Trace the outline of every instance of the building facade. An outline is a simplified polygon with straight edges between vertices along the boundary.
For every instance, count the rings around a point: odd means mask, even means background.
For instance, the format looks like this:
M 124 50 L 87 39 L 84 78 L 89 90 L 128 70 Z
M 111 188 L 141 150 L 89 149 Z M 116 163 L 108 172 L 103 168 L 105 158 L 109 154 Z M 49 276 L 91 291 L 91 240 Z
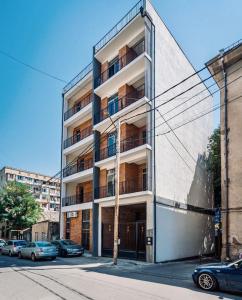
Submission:
M 176 136 L 161 134 L 175 124 L 192 116 L 212 102 L 211 96 L 197 74 L 159 98 L 155 97 L 195 72 L 185 55 L 149 1 L 141 0 L 93 47 L 93 61 L 65 87 L 63 92 L 62 165 L 62 182 L 61 237 L 69 238 L 82 244 L 96 256 L 112 255 L 114 230 L 115 174 L 116 150 L 116 129 L 114 123 L 120 120 L 120 177 L 119 256 L 157 262 L 189 257 L 213 251 L 212 217 L 209 210 L 212 206 L 212 199 L 210 193 L 210 185 L 204 166 L 204 161 L 208 137 L 212 131 L 212 118 L 208 116 L 176 131 L 177 135 L 183 140 L 194 159 L 190 158 L 179 143 L 178 150 L 184 154 L 190 165 L 188 169 L 171 145 L 177 144 Z M 195 84 L 193 91 L 185 93 L 187 97 L 200 93 L 199 97 L 206 96 L 206 100 L 191 108 L 187 114 L 178 116 L 168 124 L 160 114 L 173 115 L 169 112 L 174 106 L 174 101 L 160 108 L 159 112 L 153 108 L 190 87 Z
M 220 89 L 220 103 L 221 107 L 220 111 L 221 129 L 221 199 L 222 221 L 222 258 L 238 258 L 239 254 L 242 254 L 242 192 L 242 166 L 242 142 L 241 138 L 242 126 L 242 121 L 241 117 L 242 113 L 242 40 L 233 45 L 227 49 L 221 51 L 221 54 L 215 57 L 207 63 L 207 67 L 213 76 Z
M 37 223 L 32 226 L 32 241 L 50 241 L 55 240 L 59 238 L 59 212 L 57 211 L 44 211 L 41 217 Z
M 59 211 L 60 207 L 60 179 L 52 179 L 52 181 L 50 176 L 44 175 L 37 173 L 23 170 L 5 166 L 0 171 L 0 187 L 3 187 L 7 182 L 16 181 L 25 184 L 29 186 L 32 192 L 34 197 L 41 207 L 45 210 Z

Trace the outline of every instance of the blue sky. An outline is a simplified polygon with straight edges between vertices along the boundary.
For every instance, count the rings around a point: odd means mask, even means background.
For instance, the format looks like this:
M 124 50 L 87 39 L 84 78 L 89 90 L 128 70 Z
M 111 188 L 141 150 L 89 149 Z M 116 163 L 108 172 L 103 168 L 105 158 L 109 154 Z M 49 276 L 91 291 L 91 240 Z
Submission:
M 0 0 L 0 51 L 4 51 L 16 57 L 25 62 L 68 81 L 74 77 L 82 68 L 90 62 L 92 53 L 92 47 L 138 0 L 91 0 L 87 1 L 73 0 Z M 33 71 L 19 64 L 0 54 L 0 166 L 9 165 L 21 168 L 53 175 L 60 169 L 61 102 L 61 93 L 63 84 Z M 204 63 L 217 54 L 218 50 L 242 38 L 242 0 L 205 0 L 201 1 L 187 0 L 152 0 L 162 18 L 195 67 L 200 68 Z

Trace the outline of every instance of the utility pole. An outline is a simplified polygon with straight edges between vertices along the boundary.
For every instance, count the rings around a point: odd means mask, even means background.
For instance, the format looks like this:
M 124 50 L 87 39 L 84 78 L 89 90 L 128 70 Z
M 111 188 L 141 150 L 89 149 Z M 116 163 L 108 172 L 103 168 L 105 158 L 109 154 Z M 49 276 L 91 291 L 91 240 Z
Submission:
M 224 55 L 224 50 L 221 50 L 221 62 L 223 70 L 224 88 L 224 150 L 225 170 L 225 177 L 224 184 L 225 186 L 224 197 L 226 209 L 226 216 L 225 221 L 226 219 L 225 228 L 226 252 L 226 259 L 230 261 L 230 256 L 229 235 L 229 173 L 228 152 L 228 135 L 229 131 L 228 126 L 228 99 L 227 78 L 227 73 L 223 55 Z
M 113 261 L 114 265 L 117 265 L 118 252 L 119 236 L 118 232 L 119 226 L 119 181 L 120 157 L 120 120 L 118 119 L 116 123 L 116 158 L 115 177 L 115 199 L 114 218 L 114 240 L 113 257 Z

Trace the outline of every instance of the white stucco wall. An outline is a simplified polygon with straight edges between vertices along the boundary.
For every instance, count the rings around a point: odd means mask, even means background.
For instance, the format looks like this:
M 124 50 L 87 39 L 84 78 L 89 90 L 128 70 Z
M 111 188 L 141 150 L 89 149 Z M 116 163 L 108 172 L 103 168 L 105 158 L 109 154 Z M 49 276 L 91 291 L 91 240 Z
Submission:
M 213 124 L 212 113 L 176 130 L 175 132 L 192 156 L 190 156 L 182 146 L 172 132 L 166 135 L 155 136 L 155 164 L 156 186 L 156 195 L 158 199 L 165 199 L 207 208 L 212 206 L 210 178 L 202 165 L 202 158 L 207 148 L 208 138 L 211 134 L 213 129 Z M 197 255 L 200 249 L 201 243 L 205 239 L 203 228 L 206 224 L 207 216 L 189 212 L 186 214 L 165 209 L 157 206 L 157 245 L 156 249 L 157 253 L 157 261 L 162 260 L 168 260 L 182 258 Z M 196 72 L 148 0 L 146 2 L 147 10 L 155 27 L 155 95 L 159 94 Z M 167 120 L 203 98 L 208 97 L 197 105 L 169 121 L 169 125 L 173 128 L 193 118 L 203 111 L 213 107 L 212 99 L 204 84 L 200 84 L 195 88 L 172 101 L 168 104 L 161 106 L 159 109 L 164 118 Z M 169 92 L 155 100 L 155 106 L 157 106 L 191 87 L 195 84 L 201 82 L 201 79 L 196 75 Z M 171 129 L 164 121 L 156 111 L 155 113 L 155 135 L 166 132 Z M 195 96 L 193 99 L 168 113 L 169 110 L 193 96 Z M 169 141 L 173 144 L 177 151 L 174 150 Z M 195 95 L 202 91 L 201 95 Z M 164 123 L 161 127 L 157 125 Z
M 157 219 L 157 249 L 156 256 L 157 262 L 167 261 L 206 254 L 210 253 L 214 251 L 213 232 L 211 229 L 213 225 L 211 216 L 194 212 L 178 210 L 179 209 L 168 208 L 158 204 L 157 209 L 157 213 L 159 217 Z
M 155 140 L 156 146 L 156 191 L 159 196 L 173 200 L 186 203 L 187 197 L 194 179 L 196 168 L 196 164 L 175 137 L 173 133 L 166 135 L 193 171 L 188 168 L 170 145 L 165 136 L 157 136 Z M 195 72 L 192 66 L 183 53 L 151 5 L 147 0 L 147 9 L 155 26 L 155 96 L 176 84 Z M 208 139 L 212 131 L 212 115 L 210 114 L 175 131 L 177 135 L 192 155 L 195 160 L 205 152 L 207 147 Z M 192 118 L 199 113 L 212 106 L 212 97 L 209 96 L 206 100 L 197 105 L 168 122 L 172 128 Z M 192 78 L 164 95 L 156 99 L 156 106 L 176 95 L 197 83 L 201 81 L 198 76 L 193 76 Z M 161 106 L 159 109 L 162 115 L 175 106 L 195 95 L 206 88 L 203 83 L 195 88 L 166 105 Z M 190 101 L 164 116 L 168 119 L 204 97 L 209 95 L 208 90 L 204 92 Z M 165 123 L 161 126 L 157 127 L 155 133 L 158 134 L 166 132 L 170 129 Z M 156 126 L 165 122 L 156 111 L 155 122 Z M 207 200 L 203 204 L 203 199 L 198 195 L 194 195 L 200 197 L 199 205 L 207 207 Z M 198 177 L 197 182 L 199 186 L 204 178 Z M 196 199 L 192 199 L 197 203 Z

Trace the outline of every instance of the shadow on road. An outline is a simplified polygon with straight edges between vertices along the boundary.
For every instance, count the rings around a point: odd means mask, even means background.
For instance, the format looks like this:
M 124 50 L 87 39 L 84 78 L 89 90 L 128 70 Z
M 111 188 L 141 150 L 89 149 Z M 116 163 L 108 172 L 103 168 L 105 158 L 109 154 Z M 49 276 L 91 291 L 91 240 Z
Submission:
M 19 270 L 38 270 L 79 269 L 88 272 L 96 272 L 102 274 L 149 282 L 179 287 L 202 293 L 210 294 L 220 299 L 224 299 L 224 298 L 233 300 L 242 299 L 241 295 L 232 293 L 212 292 L 206 292 L 199 289 L 194 285 L 191 276 L 192 272 L 199 261 L 187 261 L 178 263 L 156 264 L 140 263 L 124 260 L 120 260 L 118 265 L 114 266 L 111 259 L 102 257 L 102 258 L 89 257 L 59 258 L 53 261 L 41 261 L 33 262 L 29 260 L 15 258 L 17 257 L 0 256 L 0 274 L 3 268 L 16 268 Z

